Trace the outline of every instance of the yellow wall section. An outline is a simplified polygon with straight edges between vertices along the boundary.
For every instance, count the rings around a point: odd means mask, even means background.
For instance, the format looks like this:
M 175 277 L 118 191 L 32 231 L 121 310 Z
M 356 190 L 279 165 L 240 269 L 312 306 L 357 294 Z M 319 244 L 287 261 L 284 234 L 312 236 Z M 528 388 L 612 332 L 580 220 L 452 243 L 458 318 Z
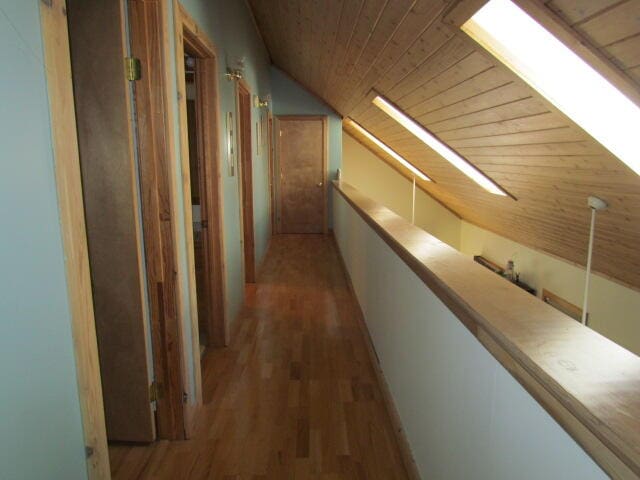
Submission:
M 406 219 L 411 220 L 412 192 L 412 182 L 400 174 L 344 131 L 343 138 L 343 152 L 342 179 L 367 195 L 381 203 Z M 415 224 L 456 249 L 460 249 L 461 220 L 420 189 L 416 189 L 416 203 Z
M 541 294 L 543 287 L 581 308 L 582 304 L 585 275 L 585 270 L 562 260 L 534 250 L 466 222 L 462 221 L 461 250 L 464 254 L 475 255 L 479 254 L 503 266 L 510 259 L 514 260 L 516 271 L 521 272 L 521 280 L 536 288 Z M 589 302 L 589 326 L 595 330 L 636 354 L 640 354 L 640 293 L 597 275 L 592 275 Z
M 461 220 L 418 188 L 416 196 L 416 225 L 467 255 L 481 255 L 504 266 L 510 258 L 515 261 L 516 271 L 521 272 L 521 279 L 535 288 L 541 293 L 544 288 L 581 308 L 584 283 L 585 269 L 544 253 L 534 250 Z M 343 136 L 343 180 L 408 220 L 411 216 L 411 182 L 345 132 Z M 636 354 L 640 354 L 640 293 L 598 275 L 593 275 L 591 280 L 589 322 L 590 327 Z

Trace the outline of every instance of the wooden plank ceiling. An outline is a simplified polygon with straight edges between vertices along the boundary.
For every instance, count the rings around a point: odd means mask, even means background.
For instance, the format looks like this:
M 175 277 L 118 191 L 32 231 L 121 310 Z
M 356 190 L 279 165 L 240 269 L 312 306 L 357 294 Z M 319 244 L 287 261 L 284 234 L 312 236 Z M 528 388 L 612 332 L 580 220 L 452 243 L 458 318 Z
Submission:
M 463 33 L 441 22 L 447 3 L 441 0 L 248 0 L 274 64 L 324 100 L 346 118 L 350 116 L 432 177 L 436 183 L 421 182 L 422 187 L 463 219 L 518 242 L 578 264 L 585 265 L 590 212 L 587 207 L 587 196 L 595 194 L 610 203 L 609 210 L 598 215 L 593 270 L 640 290 L 640 178 Z M 552 0 L 544 3 L 640 84 L 640 0 Z M 444 140 L 518 199 L 497 196 L 487 193 L 371 104 L 374 88 Z M 345 130 L 365 144 L 369 143 L 345 124 Z M 372 147 L 383 159 L 386 155 Z

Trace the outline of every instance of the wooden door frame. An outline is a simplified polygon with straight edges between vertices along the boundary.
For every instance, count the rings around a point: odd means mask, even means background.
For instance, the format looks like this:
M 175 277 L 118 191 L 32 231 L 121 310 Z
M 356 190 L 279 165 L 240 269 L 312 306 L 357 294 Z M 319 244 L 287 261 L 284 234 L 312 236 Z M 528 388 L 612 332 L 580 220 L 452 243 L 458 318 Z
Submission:
M 269 189 L 270 209 L 271 231 L 272 236 L 277 232 L 276 215 L 276 197 L 275 178 L 276 174 L 275 161 L 275 148 L 273 134 L 274 136 L 274 121 L 273 116 L 270 111 L 268 114 L 268 126 L 267 130 L 268 144 L 269 177 Z
M 218 89 L 217 51 L 214 45 L 180 3 L 174 0 L 174 10 L 176 33 L 176 65 L 179 102 L 180 145 L 187 258 L 189 272 L 192 348 L 194 352 L 199 352 L 198 308 L 196 294 L 195 261 L 192 225 L 191 194 L 186 90 L 185 71 L 183 57 L 186 48 L 196 54 L 197 95 L 196 104 L 198 148 L 200 195 L 206 206 L 204 210 L 207 227 L 204 231 L 205 274 L 210 301 L 210 314 L 206 322 L 208 337 L 208 346 L 219 347 L 227 345 L 229 340 L 225 303 L 225 290 L 223 224 L 223 201 L 221 179 L 221 143 L 219 137 L 220 115 Z M 194 362 L 196 389 L 196 405 L 202 404 L 202 386 L 200 362 Z M 186 422 L 191 430 L 193 421 Z M 191 420 L 195 415 L 190 413 Z
M 277 213 L 277 232 L 281 234 L 282 230 L 281 214 L 282 208 L 281 170 L 280 165 L 281 143 L 280 137 L 281 121 L 313 121 L 322 120 L 323 130 L 323 154 L 322 158 L 323 184 L 323 233 L 328 234 L 328 187 L 327 183 L 328 179 L 328 117 L 325 115 L 276 115 L 276 130 L 279 134 L 276 134 L 276 179 L 275 183 L 276 187 Z
M 188 379 L 181 323 L 185 296 L 180 280 L 184 275 L 179 257 L 180 225 L 179 197 L 175 180 L 178 176 L 175 154 L 173 128 L 173 111 L 170 100 L 173 96 L 170 67 L 172 61 L 167 30 L 169 26 L 166 1 L 160 0 L 129 0 L 129 24 L 132 54 L 141 60 L 142 76 L 134 85 L 137 123 L 139 168 L 146 264 L 153 349 L 154 370 L 156 385 L 156 417 L 158 438 L 177 440 L 185 438 L 187 431 L 184 404 L 188 401 L 185 385 Z
M 256 279 L 255 250 L 255 238 L 253 208 L 253 187 L 252 142 L 251 91 L 248 85 L 243 79 L 236 81 L 237 129 L 239 133 L 238 154 L 240 202 L 240 215 L 243 245 L 243 262 L 245 278 L 245 283 L 255 283 Z M 248 117 L 246 121 L 246 128 L 243 132 L 243 115 L 240 98 L 244 94 L 248 100 Z M 248 190 L 250 201 L 246 201 L 245 194 Z
M 39 2 L 45 66 L 48 93 L 56 184 L 65 262 L 65 268 L 76 368 L 76 373 L 84 439 L 87 450 L 87 473 L 90 480 L 110 478 L 110 469 L 94 314 L 84 210 L 84 206 L 75 115 L 66 6 L 65 0 L 52 0 L 48 2 Z

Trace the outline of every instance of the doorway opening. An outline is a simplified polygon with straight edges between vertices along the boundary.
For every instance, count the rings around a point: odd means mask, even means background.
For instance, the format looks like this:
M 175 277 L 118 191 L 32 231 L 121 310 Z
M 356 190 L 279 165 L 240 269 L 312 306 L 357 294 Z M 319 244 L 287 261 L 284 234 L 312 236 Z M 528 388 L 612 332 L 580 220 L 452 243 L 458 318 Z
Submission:
M 196 68 L 196 58 L 191 54 L 187 53 L 185 48 L 184 60 L 186 93 L 189 160 L 189 172 L 191 188 L 191 196 L 194 260 L 197 302 L 198 326 L 200 354 L 203 355 L 209 340 L 208 318 L 211 314 L 208 284 L 211 280 L 208 274 L 206 255 L 206 248 L 204 240 L 204 232 L 208 227 L 206 217 L 203 213 L 205 207 L 202 196 L 201 180 L 203 173 L 203 166 L 200 161 L 199 148 L 197 100 L 197 92 L 198 88 Z
M 189 279 L 195 282 L 197 318 L 197 325 L 192 324 L 193 336 L 200 339 L 195 346 L 203 353 L 207 347 L 220 347 L 228 344 L 228 336 L 224 304 L 225 283 L 223 265 L 222 193 L 220 184 L 221 166 L 218 134 L 219 130 L 217 85 L 217 69 L 215 48 L 184 10 L 179 7 L 179 30 L 177 34 L 177 53 L 184 61 L 179 67 L 179 91 L 184 92 L 180 105 L 181 148 L 183 171 L 189 174 L 184 183 L 185 187 L 185 218 L 190 219 L 191 227 L 186 234 L 194 250 L 189 250 L 189 264 L 193 271 Z
M 253 207 L 252 131 L 251 118 L 251 93 L 245 82 L 241 80 L 237 83 L 238 89 L 238 98 L 237 102 L 238 108 L 240 157 L 240 171 L 241 213 L 243 232 L 243 244 L 244 260 L 245 282 L 252 284 L 256 282 Z

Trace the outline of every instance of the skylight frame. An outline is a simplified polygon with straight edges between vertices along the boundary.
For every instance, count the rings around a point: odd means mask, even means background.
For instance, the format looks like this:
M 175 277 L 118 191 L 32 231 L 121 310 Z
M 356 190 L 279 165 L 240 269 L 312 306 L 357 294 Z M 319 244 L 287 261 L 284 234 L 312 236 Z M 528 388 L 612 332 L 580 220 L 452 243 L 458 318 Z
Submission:
M 424 143 L 464 174 L 488 192 L 498 196 L 508 196 L 517 201 L 517 199 L 456 151 L 404 112 L 392 102 L 385 97 L 377 93 L 371 102 Z
M 347 120 L 349 124 L 375 144 L 386 153 L 392 157 L 416 176 L 424 181 L 434 182 L 433 180 L 412 163 L 403 157 L 390 147 L 354 120 L 349 117 Z
M 588 134 L 600 145 L 640 176 L 640 144 L 637 140 L 637 131 L 640 124 L 640 107 L 637 96 L 625 86 L 608 65 L 592 55 L 574 47 L 574 41 L 568 41 L 566 33 L 536 11 L 529 11 L 528 2 L 509 0 L 489 0 L 468 19 L 460 25 L 461 29 Z

